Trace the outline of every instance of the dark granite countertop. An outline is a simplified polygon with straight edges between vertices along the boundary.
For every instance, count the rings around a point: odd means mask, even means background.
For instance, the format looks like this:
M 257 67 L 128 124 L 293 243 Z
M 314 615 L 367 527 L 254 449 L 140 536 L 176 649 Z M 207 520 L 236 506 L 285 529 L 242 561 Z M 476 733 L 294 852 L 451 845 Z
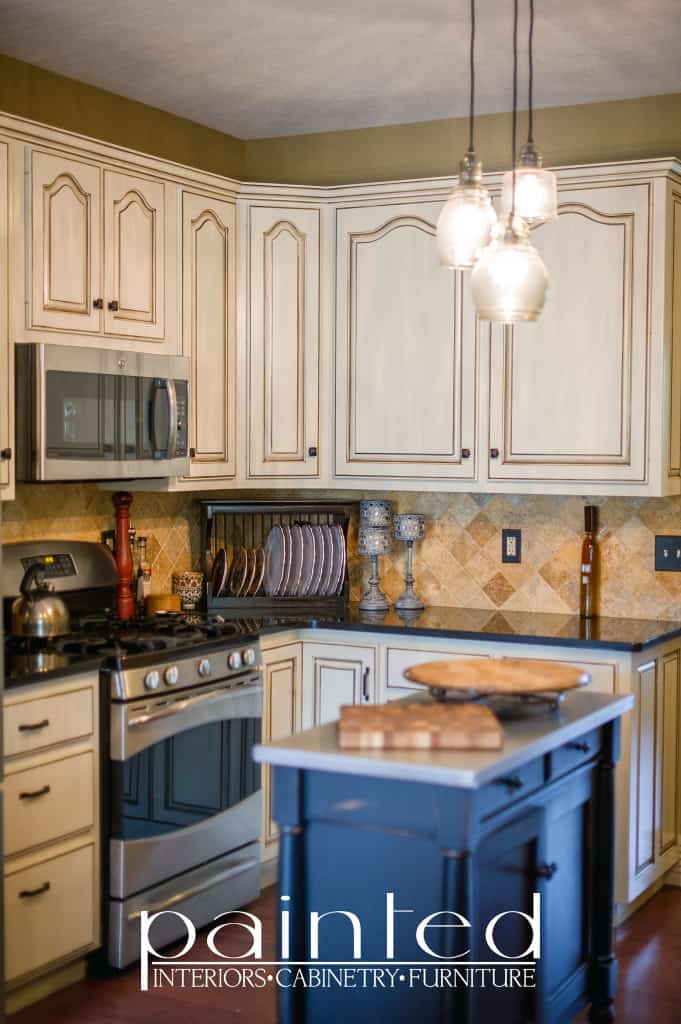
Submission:
M 505 612 L 449 607 L 430 607 L 419 613 L 402 616 L 392 608 L 384 614 L 361 612 L 357 604 L 350 604 L 335 615 L 315 615 L 313 609 L 309 614 L 301 613 L 253 618 L 252 622 L 263 635 L 287 628 L 310 628 L 409 635 L 413 636 L 541 644 L 557 646 L 617 650 L 631 652 L 641 651 L 655 644 L 681 636 L 681 621 L 662 621 L 604 617 L 584 621 L 578 616 L 524 612 Z

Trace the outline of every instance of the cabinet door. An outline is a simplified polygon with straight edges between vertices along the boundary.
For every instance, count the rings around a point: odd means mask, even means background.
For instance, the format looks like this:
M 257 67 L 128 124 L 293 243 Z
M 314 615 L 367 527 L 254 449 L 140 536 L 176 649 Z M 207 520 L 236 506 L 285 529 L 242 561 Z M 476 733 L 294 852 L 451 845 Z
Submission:
M 263 652 L 264 692 L 263 743 L 285 738 L 300 730 L 301 720 L 301 644 L 295 642 Z M 263 764 L 263 841 L 266 847 L 276 841 L 278 830 L 271 817 L 272 804 L 271 795 L 271 769 Z
M 9 340 L 8 325 L 8 301 L 7 274 L 3 272 L 0 276 L 0 500 L 12 498 L 13 466 L 12 456 L 13 438 L 14 386 L 12 350 Z M 8 263 L 8 146 L 3 142 L 0 146 L 0 265 L 7 267 Z
M 657 839 L 657 856 L 662 857 L 677 845 L 679 788 L 677 782 L 679 770 L 678 750 L 679 700 L 679 651 L 675 651 L 661 658 L 660 665 L 660 688 L 657 704 L 657 729 L 660 742 L 660 748 L 657 763 L 656 797 Z
M 374 699 L 375 687 L 375 649 L 370 647 L 317 643 L 305 643 L 303 648 L 302 713 L 302 727 L 308 728 L 336 720 L 339 716 L 341 706 L 345 704 L 371 703 Z
M 235 398 L 235 209 L 233 204 L 195 193 L 184 192 L 182 201 L 183 295 L 183 354 L 191 359 L 191 446 L 193 450 L 190 476 L 200 478 L 233 476 L 235 472 Z
M 336 428 L 335 453 L 336 477 L 426 478 L 475 478 L 476 322 L 464 276 L 439 266 L 434 235 L 440 204 L 414 203 L 384 207 L 339 209 L 337 216 Z
M 101 172 L 98 166 L 76 161 L 64 156 L 32 150 L 30 154 L 31 188 L 30 264 L 31 268 L 31 327 L 80 332 L 97 332 L 101 331 L 102 313 L 94 304 L 101 297 Z
M 249 324 L 248 337 L 249 409 L 248 473 L 253 477 L 313 477 L 318 475 L 319 403 L 319 281 L 320 235 L 319 210 L 251 207 L 249 211 L 249 255 L 248 284 Z
M 112 171 L 104 171 L 105 329 L 107 334 L 130 338 L 163 340 L 166 335 L 166 276 L 174 262 L 166 256 L 166 188 L 172 187 L 159 181 L 136 177 Z
M 650 257 L 648 228 L 650 193 L 648 184 L 613 187 L 596 186 L 560 190 L 559 218 L 536 229 L 531 236 L 547 267 L 550 279 L 546 306 L 537 323 L 494 328 L 491 370 L 489 479 L 494 480 L 585 482 L 645 482 L 649 335 L 647 318 Z
M 638 893 L 632 889 L 640 891 L 653 879 L 646 877 L 653 872 L 655 861 L 656 781 L 657 720 L 658 663 L 654 660 L 636 668 L 632 684 L 636 703 L 632 718 L 632 774 L 633 792 L 632 823 L 634 831 L 633 852 L 633 862 L 630 880 L 630 900 Z

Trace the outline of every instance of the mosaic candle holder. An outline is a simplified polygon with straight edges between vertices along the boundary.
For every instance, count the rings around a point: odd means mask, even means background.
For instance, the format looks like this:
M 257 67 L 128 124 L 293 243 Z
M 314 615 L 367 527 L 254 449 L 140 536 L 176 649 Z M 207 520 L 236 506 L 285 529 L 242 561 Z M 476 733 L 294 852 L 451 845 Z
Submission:
M 392 506 L 390 501 L 381 499 L 364 499 L 360 501 L 360 526 L 389 528 L 392 514 L 391 510 Z
M 360 525 L 358 536 L 358 547 L 360 555 L 365 555 L 371 557 L 371 574 L 369 579 L 368 588 L 362 597 L 359 606 L 360 610 L 377 612 L 387 610 L 391 604 L 380 587 L 380 579 L 378 567 L 378 557 L 388 553 L 391 545 L 390 529 L 381 525 L 381 527 Z
M 404 611 L 417 611 L 423 609 L 424 605 L 414 588 L 413 563 L 413 542 L 422 540 L 425 534 L 425 515 L 418 513 L 397 514 L 394 518 L 394 536 L 396 540 L 405 542 L 407 547 L 407 558 L 405 580 L 405 588 L 395 602 L 395 608 Z

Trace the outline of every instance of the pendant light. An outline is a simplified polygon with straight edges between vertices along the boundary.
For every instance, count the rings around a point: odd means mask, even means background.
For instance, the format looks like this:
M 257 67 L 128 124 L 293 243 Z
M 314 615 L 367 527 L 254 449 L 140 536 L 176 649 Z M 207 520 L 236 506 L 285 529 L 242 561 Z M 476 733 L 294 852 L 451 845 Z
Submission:
M 534 0 L 529 0 L 529 33 L 528 54 L 529 74 L 528 97 L 528 136 L 520 155 L 520 166 L 516 169 L 515 194 L 515 207 L 517 214 L 532 226 L 557 217 L 557 182 L 555 173 L 542 167 L 542 158 L 536 148 L 533 135 L 533 45 L 534 23 Z M 511 195 L 513 187 L 512 172 L 507 172 L 503 179 L 501 207 L 504 212 L 509 212 L 512 202 Z
M 474 104 L 475 82 L 474 59 L 475 35 L 475 0 L 471 0 L 469 143 L 465 158 L 461 161 L 458 184 L 442 209 L 437 223 L 437 246 L 440 263 L 452 269 L 467 269 L 473 266 L 480 252 L 489 242 L 491 229 L 497 218 L 488 191 L 482 184 L 482 164 L 476 160 L 474 145 Z
M 513 57 L 512 165 L 511 210 L 493 229 L 491 242 L 483 252 L 473 270 L 471 280 L 472 293 L 477 315 L 482 319 L 505 323 L 536 320 L 544 305 L 548 283 L 548 273 L 539 255 L 529 240 L 529 230 L 526 223 L 516 212 L 516 139 L 517 117 L 517 52 L 518 0 L 514 1 Z

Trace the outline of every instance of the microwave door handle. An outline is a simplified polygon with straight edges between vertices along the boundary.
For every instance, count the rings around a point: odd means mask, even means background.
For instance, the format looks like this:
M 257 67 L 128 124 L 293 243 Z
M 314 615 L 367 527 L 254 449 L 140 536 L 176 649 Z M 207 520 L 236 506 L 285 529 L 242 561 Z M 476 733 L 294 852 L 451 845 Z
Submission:
M 151 402 L 151 439 L 154 456 L 164 456 L 169 459 L 174 458 L 176 450 L 178 429 L 177 416 L 177 400 L 175 384 L 172 379 L 154 380 Z M 164 392 L 166 397 L 168 414 L 168 423 L 167 436 L 163 445 L 160 444 L 156 432 L 156 404 L 159 399 L 159 392 Z

